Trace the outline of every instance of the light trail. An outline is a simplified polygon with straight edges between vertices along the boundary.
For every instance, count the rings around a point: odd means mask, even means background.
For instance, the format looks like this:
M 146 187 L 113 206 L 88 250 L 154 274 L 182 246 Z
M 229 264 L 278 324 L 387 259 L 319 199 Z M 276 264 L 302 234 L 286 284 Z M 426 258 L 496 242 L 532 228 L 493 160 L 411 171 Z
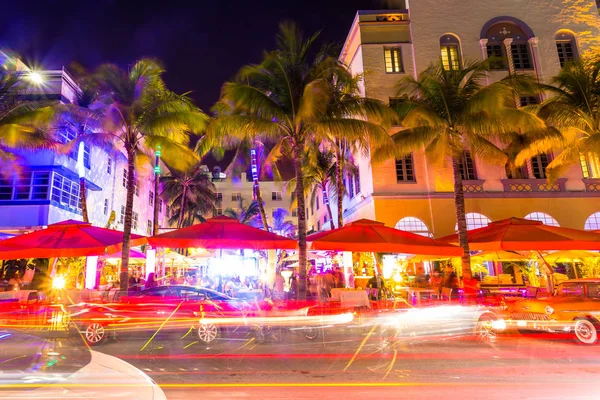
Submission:
M 348 368 L 349 368 L 356 358 L 370 337 L 377 326 L 378 325 L 374 325 L 366 336 L 361 343 L 351 359 L 344 369 L 345 372 Z
M 177 311 L 183 303 L 184 302 L 180 302 L 178 306 L 176 308 L 169 316 L 160 326 L 157 330 L 152 336 L 141 349 L 140 351 L 143 351 L 150 343 L 162 328 Z

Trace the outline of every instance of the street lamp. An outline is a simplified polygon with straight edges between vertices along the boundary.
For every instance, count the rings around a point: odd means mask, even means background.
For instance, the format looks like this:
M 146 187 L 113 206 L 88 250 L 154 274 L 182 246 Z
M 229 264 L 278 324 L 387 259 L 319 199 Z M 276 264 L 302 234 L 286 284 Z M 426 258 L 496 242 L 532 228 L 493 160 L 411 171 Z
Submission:
M 31 71 L 27 76 L 27 79 L 32 83 L 36 85 L 42 85 L 44 82 L 44 77 L 40 73 L 35 71 Z

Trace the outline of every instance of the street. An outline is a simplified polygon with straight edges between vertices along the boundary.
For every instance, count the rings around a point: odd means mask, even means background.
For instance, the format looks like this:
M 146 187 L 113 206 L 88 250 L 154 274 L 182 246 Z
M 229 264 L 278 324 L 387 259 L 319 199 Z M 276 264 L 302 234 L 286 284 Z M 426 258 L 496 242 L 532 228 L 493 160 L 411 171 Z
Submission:
M 245 337 L 223 338 L 210 346 L 199 344 L 191 332 L 183 338 L 160 334 L 148 341 L 152 335 L 112 339 L 92 349 L 123 359 L 144 371 L 164 389 L 169 399 L 208 398 L 336 399 L 343 398 L 436 398 L 505 399 L 509 398 L 578 399 L 596 399 L 600 390 L 600 346 L 581 346 L 565 337 L 542 335 L 524 335 L 514 332 L 507 332 L 487 342 L 481 342 L 469 337 L 439 338 L 406 338 L 384 347 L 377 333 L 366 328 L 352 331 L 329 331 L 312 342 L 299 334 L 277 333 L 260 343 L 251 334 Z M 74 339 L 60 339 L 73 344 Z

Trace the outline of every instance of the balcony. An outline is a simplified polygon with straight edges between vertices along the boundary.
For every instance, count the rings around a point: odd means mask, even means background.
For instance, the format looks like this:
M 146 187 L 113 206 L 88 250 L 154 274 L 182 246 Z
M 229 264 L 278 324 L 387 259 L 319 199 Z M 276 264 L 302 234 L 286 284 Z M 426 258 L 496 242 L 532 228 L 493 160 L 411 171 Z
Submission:
M 478 193 L 482 193 L 484 192 L 484 188 L 483 186 L 484 180 L 463 180 L 463 191 L 465 194 Z
M 600 179 L 583 179 L 583 181 L 585 185 L 585 191 L 588 192 L 600 192 Z
M 505 179 L 501 180 L 505 193 L 543 193 L 562 192 L 566 192 L 565 184 L 567 180 L 566 178 L 561 178 L 552 183 L 551 183 L 544 179 Z M 600 192 L 600 180 L 597 186 Z

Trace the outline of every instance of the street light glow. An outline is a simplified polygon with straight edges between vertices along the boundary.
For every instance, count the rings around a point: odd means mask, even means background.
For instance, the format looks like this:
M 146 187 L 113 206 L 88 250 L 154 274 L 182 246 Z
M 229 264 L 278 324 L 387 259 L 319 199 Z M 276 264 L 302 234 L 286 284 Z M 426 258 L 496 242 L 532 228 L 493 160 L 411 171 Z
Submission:
M 38 72 L 33 71 L 28 75 L 28 79 L 33 83 L 37 85 L 40 85 L 44 83 L 44 77 Z

